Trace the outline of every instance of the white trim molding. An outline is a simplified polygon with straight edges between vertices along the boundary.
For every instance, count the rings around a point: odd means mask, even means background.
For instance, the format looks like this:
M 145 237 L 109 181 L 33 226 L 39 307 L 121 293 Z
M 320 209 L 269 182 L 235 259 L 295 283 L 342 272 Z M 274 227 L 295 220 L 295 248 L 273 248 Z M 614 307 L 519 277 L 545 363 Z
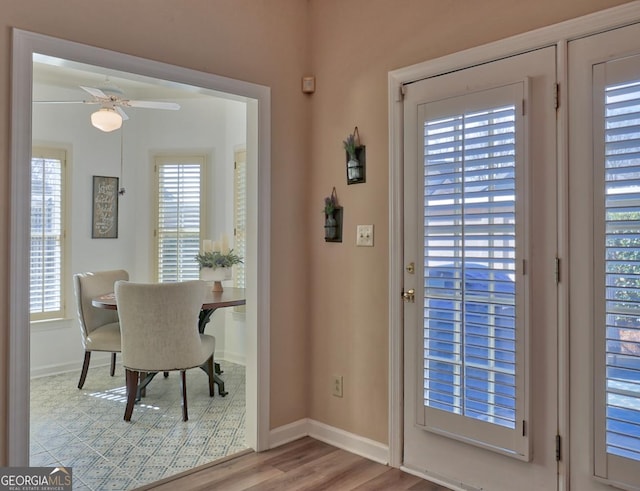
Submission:
M 304 437 L 308 436 L 336 447 L 361 456 L 368 459 L 385 465 L 389 464 L 389 450 L 388 446 L 370 439 L 339 429 L 311 419 L 306 418 L 272 430 L 270 436 L 270 448 L 274 448 Z

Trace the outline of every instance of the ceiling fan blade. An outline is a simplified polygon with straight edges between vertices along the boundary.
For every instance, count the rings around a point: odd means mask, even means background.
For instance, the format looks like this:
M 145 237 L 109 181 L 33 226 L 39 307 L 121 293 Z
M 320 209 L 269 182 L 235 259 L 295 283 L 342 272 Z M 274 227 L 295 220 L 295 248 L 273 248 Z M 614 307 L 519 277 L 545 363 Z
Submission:
M 124 112 L 120 106 L 115 106 L 114 108 L 117 113 L 121 116 L 123 120 L 127 120 L 129 119 L 128 115 Z
M 125 105 L 130 107 L 141 108 L 155 109 L 176 110 L 180 110 L 180 105 L 176 103 L 170 102 L 147 101 L 137 100 L 128 100 Z
M 31 101 L 34 103 L 59 104 L 97 104 L 100 102 L 96 101 L 81 100 L 77 100 L 75 101 Z
M 99 98 L 108 98 L 108 96 L 101 90 L 97 88 L 82 86 L 79 87 L 81 88 L 93 96 Z

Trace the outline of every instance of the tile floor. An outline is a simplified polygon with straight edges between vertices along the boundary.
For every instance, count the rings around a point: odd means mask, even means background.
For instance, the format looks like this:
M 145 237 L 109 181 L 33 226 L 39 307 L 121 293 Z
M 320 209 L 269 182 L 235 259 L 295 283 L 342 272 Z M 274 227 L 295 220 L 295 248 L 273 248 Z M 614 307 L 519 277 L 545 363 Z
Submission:
M 223 398 L 218 395 L 217 388 L 215 397 L 209 398 L 206 373 L 196 369 L 187 371 L 187 384 L 189 420 L 183 423 L 180 401 L 179 372 L 174 372 L 166 379 L 160 374 L 148 385 L 146 397 L 136 405 L 130 423 L 123 421 L 126 398 L 123 369 L 119 366 L 114 377 L 109 377 L 109 367 L 90 368 L 83 390 L 76 389 L 80 371 L 31 380 L 31 411 L 30 466 L 69 466 L 73 468 L 73 490 L 128 490 L 192 468 L 245 449 L 245 372 L 243 366 L 222 361 L 223 377 L 228 395 Z

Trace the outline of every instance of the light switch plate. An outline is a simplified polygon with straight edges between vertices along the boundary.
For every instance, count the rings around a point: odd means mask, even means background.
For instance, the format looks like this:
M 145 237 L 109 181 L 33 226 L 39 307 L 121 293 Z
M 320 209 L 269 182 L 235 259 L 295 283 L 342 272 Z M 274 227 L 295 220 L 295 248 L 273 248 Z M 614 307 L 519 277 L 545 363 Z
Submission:
M 374 238 L 373 225 L 357 225 L 356 240 L 356 245 L 359 246 L 369 247 L 373 247 L 374 243 Z

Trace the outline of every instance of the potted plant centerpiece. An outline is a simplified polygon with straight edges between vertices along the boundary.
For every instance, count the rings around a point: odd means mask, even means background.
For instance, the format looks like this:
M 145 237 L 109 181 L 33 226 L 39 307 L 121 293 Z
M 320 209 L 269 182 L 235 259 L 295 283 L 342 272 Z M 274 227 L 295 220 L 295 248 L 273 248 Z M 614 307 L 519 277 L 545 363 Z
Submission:
M 195 259 L 198 263 L 200 267 L 200 279 L 207 281 L 214 281 L 212 291 L 223 291 L 221 281 L 230 278 L 232 265 L 243 263 L 242 258 L 233 252 L 233 248 L 226 251 L 212 250 L 204 251 L 196 255 Z

